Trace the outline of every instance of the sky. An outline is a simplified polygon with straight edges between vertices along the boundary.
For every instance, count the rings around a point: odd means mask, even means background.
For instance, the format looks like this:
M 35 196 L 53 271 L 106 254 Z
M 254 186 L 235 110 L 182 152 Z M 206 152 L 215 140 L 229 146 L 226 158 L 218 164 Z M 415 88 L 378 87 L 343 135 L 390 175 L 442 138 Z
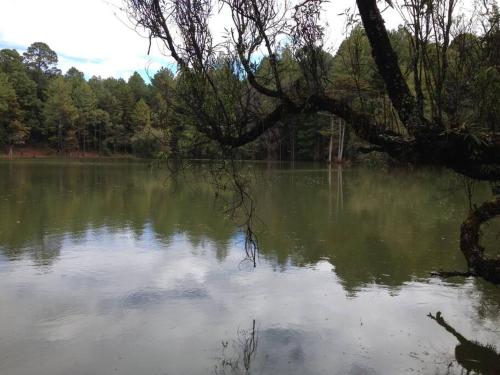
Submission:
M 148 41 L 135 30 L 121 8 L 123 0 L 0 0 L 0 48 L 15 48 L 22 53 L 31 43 L 40 41 L 48 44 L 59 55 L 59 68 L 65 73 L 72 65 L 84 73 L 88 79 L 92 76 L 128 78 L 134 71 L 138 71 L 143 77 L 151 76 L 162 66 L 173 68 L 173 60 L 161 53 L 159 48 L 154 44 L 148 56 Z M 338 15 L 348 8 L 354 8 L 354 0 L 331 0 L 325 7 L 323 18 L 329 25 L 327 45 L 334 50 L 344 37 L 343 33 L 345 17 Z M 222 13 L 215 16 L 212 24 L 214 37 L 219 39 L 229 21 L 227 14 Z M 388 12 L 384 14 L 388 27 L 396 27 L 400 22 L 399 16 Z

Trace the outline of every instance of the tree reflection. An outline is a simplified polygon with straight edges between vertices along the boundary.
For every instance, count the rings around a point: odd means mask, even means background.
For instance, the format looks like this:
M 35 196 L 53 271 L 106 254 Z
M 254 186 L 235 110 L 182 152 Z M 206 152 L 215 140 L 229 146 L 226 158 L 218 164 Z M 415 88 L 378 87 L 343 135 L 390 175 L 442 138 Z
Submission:
M 230 343 L 227 341 L 222 341 L 222 354 L 218 364 L 214 368 L 214 373 L 217 375 L 234 374 L 240 374 L 249 375 L 250 373 L 252 361 L 255 356 L 258 343 L 258 336 L 256 328 L 256 322 L 254 318 L 251 328 L 247 330 L 238 329 L 237 339 Z
M 337 171 L 337 215 L 340 215 L 344 208 L 344 204 L 343 183 L 343 173 L 342 166 L 338 164 Z
M 336 274 L 347 291 L 354 292 L 370 282 L 397 287 L 417 277 L 427 277 L 430 271 L 438 269 L 461 269 L 466 265 L 453 240 L 468 208 L 460 189 L 448 194 L 450 183 L 462 187 L 462 181 L 454 181 L 453 175 L 429 170 L 380 172 L 354 168 L 343 170 L 339 167 L 326 173 L 321 169 L 276 169 L 268 175 L 269 181 L 257 181 L 252 188 L 258 204 L 256 215 L 263 223 L 255 228 L 259 236 L 259 249 L 261 258 L 282 268 L 293 266 L 308 266 L 326 258 L 334 264 Z M 60 246 L 54 246 L 54 238 L 64 239 L 70 245 L 86 239 L 86 235 L 98 232 L 111 233 L 132 232 L 135 240 L 152 231 L 154 240 L 161 244 L 171 244 L 180 235 L 185 236 L 194 248 L 209 244 L 218 260 L 223 262 L 241 236 L 233 222 L 214 206 L 215 188 L 198 177 L 196 171 L 186 171 L 176 185 L 166 183 L 161 173 L 153 174 L 144 164 L 122 163 L 111 164 L 41 163 L 16 162 L 9 165 L 0 165 L 0 250 L 10 260 L 27 254 L 33 259 L 44 259 L 43 265 L 59 255 Z M 474 190 L 475 194 L 491 193 L 489 187 L 478 184 Z
M 455 357 L 457 361 L 467 372 L 467 374 L 474 373 L 485 375 L 500 375 L 500 355 L 493 346 L 487 345 L 483 345 L 477 342 L 473 341 L 467 339 L 454 328 L 446 322 L 442 316 L 441 312 L 437 312 L 436 315 L 429 314 L 427 315 L 454 336 L 460 342 L 455 348 Z
M 59 256 L 63 239 L 76 244 L 90 234 L 105 231 L 109 233 L 131 232 L 137 240 L 149 230 L 154 232 L 156 241 L 167 244 L 179 234 L 185 234 L 194 248 L 209 242 L 216 250 L 216 258 L 222 261 L 228 255 L 228 246 L 236 232 L 227 219 L 218 213 L 213 206 L 213 191 L 209 184 L 190 181 L 181 187 L 166 185 L 163 179 L 151 173 L 145 164 L 125 163 L 94 164 L 58 163 L 36 163 L 16 162 L 16 169 L 9 165 L 0 165 L 0 250 L 9 259 L 17 259 L 27 254 L 39 265 L 50 265 L 51 261 Z
M 342 165 L 338 164 L 336 168 L 336 176 L 337 178 L 335 196 L 336 200 L 335 211 L 336 212 L 335 219 L 338 220 L 344 207 L 344 197 L 343 190 L 344 186 Z M 329 189 L 328 193 L 328 197 L 329 217 L 333 219 L 332 210 L 333 212 L 332 198 L 334 194 L 332 191 L 332 183 L 333 166 L 329 164 L 328 171 L 328 187 Z

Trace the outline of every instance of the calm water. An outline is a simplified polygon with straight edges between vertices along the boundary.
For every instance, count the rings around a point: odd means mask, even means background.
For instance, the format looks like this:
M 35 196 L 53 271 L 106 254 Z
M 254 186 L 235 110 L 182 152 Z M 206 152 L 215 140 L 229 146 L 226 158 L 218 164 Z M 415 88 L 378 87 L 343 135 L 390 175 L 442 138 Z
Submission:
M 175 184 L 163 175 L 137 163 L 104 163 L 0 162 L 0 375 L 154 374 L 460 374 L 469 369 L 488 374 L 500 374 L 500 359 L 488 345 L 500 347 L 500 288 L 479 280 L 457 278 L 444 281 L 428 276 L 435 269 L 463 270 L 465 265 L 458 248 L 458 229 L 468 209 L 463 180 L 445 171 L 388 171 L 351 168 L 332 172 L 310 165 L 294 169 L 261 165 L 255 193 L 259 209 L 261 254 L 256 269 L 244 261 L 243 237 L 214 203 L 214 189 L 204 182 L 187 177 Z M 487 185 L 475 184 L 474 199 L 479 203 L 490 194 Z M 426 316 L 440 311 L 448 327 Z M 493 234 L 488 241 L 499 241 Z

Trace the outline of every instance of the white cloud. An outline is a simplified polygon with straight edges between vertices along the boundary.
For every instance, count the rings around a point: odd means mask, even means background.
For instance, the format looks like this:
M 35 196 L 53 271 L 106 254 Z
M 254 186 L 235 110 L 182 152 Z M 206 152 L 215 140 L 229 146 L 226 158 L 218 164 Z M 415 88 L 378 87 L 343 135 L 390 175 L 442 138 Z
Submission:
M 116 6 L 122 3 L 118 0 L 110 2 L 102 0 L 48 0 L 44 1 L 34 0 L 19 1 L 15 0 L 3 0 L 0 4 L 0 42 L 2 47 L 25 48 L 35 41 L 43 41 L 59 54 L 60 61 L 59 66 L 64 72 L 73 65 L 88 75 L 115 76 L 128 77 L 135 69 L 144 73 L 147 69 L 158 70 L 160 60 L 167 60 L 154 47 L 151 56 L 147 56 L 148 41 L 129 26 L 124 13 Z
M 148 40 L 135 31 L 120 8 L 122 0 L 22 0 L 1 0 L 0 5 L 0 48 L 16 48 L 22 50 L 35 41 L 43 41 L 59 54 L 60 60 L 59 67 L 64 71 L 74 66 L 89 76 L 95 75 L 128 77 L 135 69 L 144 75 L 157 71 L 160 66 L 172 64 L 171 60 L 161 54 L 156 44 L 152 46 L 151 55 L 147 57 Z M 344 18 L 337 15 L 348 7 L 354 7 L 354 0 L 333 0 L 326 5 L 323 19 L 329 24 L 330 31 L 328 41 L 332 47 L 338 46 L 342 37 Z M 213 30 L 217 40 L 228 25 L 229 18 L 226 13 L 214 17 Z M 392 17 L 389 26 L 395 27 Z

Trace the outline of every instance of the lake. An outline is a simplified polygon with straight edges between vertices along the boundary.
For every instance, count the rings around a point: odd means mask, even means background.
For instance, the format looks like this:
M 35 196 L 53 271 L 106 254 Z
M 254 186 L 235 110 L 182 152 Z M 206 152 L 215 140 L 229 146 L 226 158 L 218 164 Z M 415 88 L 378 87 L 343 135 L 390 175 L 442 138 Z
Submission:
M 500 325 L 500 288 L 479 279 L 454 278 L 445 280 L 429 276 L 435 270 L 465 270 L 465 262 L 459 250 L 458 233 L 469 207 L 464 179 L 446 170 L 374 169 L 356 167 L 329 170 L 320 164 L 285 165 L 264 163 L 249 165 L 257 177 L 253 192 L 257 206 L 259 251 L 256 268 L 245 259 L 244 236 L 215 198 L 214 187 L 194 170 L 173 182 L 167 173 L 137 162 L 67 162 L 55 161 L 0 161 L 0 375 L 111 374 L 413 374 L 462 374 L 468 371 L 499 375 Z M 471 190 L 476 204 L 491 196 L 488 184 L 476 183 Z M 494 229 L 484 241 L 499 244 Z

